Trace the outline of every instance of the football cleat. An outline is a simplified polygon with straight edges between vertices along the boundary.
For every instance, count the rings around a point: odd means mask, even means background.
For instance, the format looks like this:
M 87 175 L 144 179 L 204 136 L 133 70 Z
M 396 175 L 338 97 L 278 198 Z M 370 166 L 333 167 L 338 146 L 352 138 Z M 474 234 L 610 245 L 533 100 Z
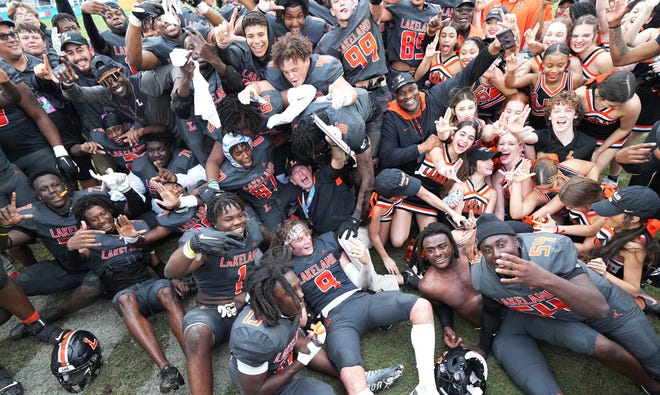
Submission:
M 14 380 L 4 367 L 0 366 L 0 395 L 22 395 L 24 392 L 23 388 L 20 382 Z
M 171 365 L 167 365 L 159 372 L 158 376 L 160 379 L 160 384 L 159 389 L 161 393 L 167 393 L 173 390 L 177 390 L 181 386 L 185 384 L 184 379 L 177 368 Z
M 386 389 L 390 388 L 393 384 L 402 374 L 404 366 L 400 364 L 396 364 L 386 368 L 366 372 L 366 375 L 368 387 L 371 392 L 376 393 Z

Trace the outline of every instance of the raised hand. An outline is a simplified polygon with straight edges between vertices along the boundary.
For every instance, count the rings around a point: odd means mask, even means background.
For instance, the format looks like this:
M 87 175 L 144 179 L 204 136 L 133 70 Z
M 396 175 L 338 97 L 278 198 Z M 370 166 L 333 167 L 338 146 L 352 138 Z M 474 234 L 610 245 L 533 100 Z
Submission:
M 115 190 L 124 193 L 129 191 L 131 187 L 128 177 L 125 173 L 118 172 L 116 173 L 110 168 L 108 168 L 105 175 L 101 175 L 96 173 L 91 169 L 89 171 L 91 176 L 96 179 L 102 182 L 104 186 L 111 190 Z
M 111 10 L 111 8 L 102 2 L 95 0 L 89 0 L 81 4 L 81 12 L 88 14 L 93 14 L 102 15 Z
M 101 243 L 97 242 L 96 238 L 97 236 L 106 233 L 101 230 L 97 230 L 89 229 L 85 221 L 81 221 L 81 226 L 79 230 L 67 241 L 67 249 L 70 251 L 78 250 L 88 248 L 100 247 Z
M 140 140 L 144 133 L 144 128 L 140 128 L 136 130 L 131 128 L 130 130 L 120 137 L 122 141 L 123 145 L 127 143 L 131 146 L 135 146 L 135 145 L 139 144 Z
M 481 11 L 487 7 L 493 0 L 477 0 L 476 2 L 474 11 L 477 12 L 477 11 Z
M 155 165 L 158 171 L 158 175 L 154 177 L 151 178 L 150 181 L 151 182 L 155 181 L 165 183 L 171 182 L 176 183 L 177 181 L 177 176 L 171 171 L 170 170 L 159 165 Z
M 423 55 L 427 58 L 430 58 L 434 56 L 437 50 L 438 40 L 439 42 L 439 37 L 436 33 L 435 37 L 432 42 L 427 45 L 425 51 L 425 55 Z
M 435 121 L 436 133 L 440 140 L 444 141 L 448 139 L 451 133 L 458 128 L 451 126 L 450 121 L 452 114 L 452 110 L 448 107 L 443 117 Z
M 94 142 L 86 142 L 80 145 L 81 152 L 82 151 L 91 155 L 92 154 L 104 154 L 106 153 L 102 145 L 98 143 Z
M 530 173 L 531 167 L 531 161 L 525 160 L 517 166 L 512 173 L 510 181 L 514 183 L 521 183 L 527 180 L 535 175 L 537 173 Z
M 141 231 L 136 230 L 133 223 L 129 220 L 127 216 L 123 215 L 119 215 L 116 222 L 116 228 L 119 235 L 125 238 L 135 238 L 147 232 L 146 230 L 139 230 Z
M 274 12 L 280 10 L 284 10 L 284 7 L 280 5 L 277 5 L 274 0 L 258 0 L 257 6 L 262 13 L 266 13 L 270 11 Z
M 192 251 L 195 253 L 204 253 L 221 256 L 224 256 L 228 254 L 231 249 L 242 248 L 245 246 L 243 236 L 233 232 L 223 232 L 208 228 L 203 228 L 200 232 L 195 234 L 187 243 Z
M 68 84 L 72 84 L 79 80 L 79 76 L 75 72 L 68 61 L 63 57 L 59 59 L 63 63 L 63 67 L 58 70 L 56 74 L 57 74 L 57 78 L 60 82 Z
M 622 19 L 626 14 L 628 10 L 627 6 L 626 1 L 622 0 L 617 0 L 613 1 L 610 1 L 605 14 L 608 25 L 611 26 L 620 25 Z
M 23 215 L 18 213 L 16 205 L 16 192 L 12 192 L 10 204 L 0 209 L 0 227 L 8 228 L 20 222 L 25 219 L 33 218 L 33 214 L 27 214 Z
M 217 54 L 214 45 L 208 43 L 208 42 L 197 30 L 193 30 L 188 33 L 189 37 L 189 41 L 193 46 L 195 54 L 196 53 L 202 58 L 208 61 L 213 61 L 219 59 Z
M 531 29 L 527 29 L 524 34 L 525 42 L 527 46 L 532 52 L 537 53 L 544 51 L 544 45 L 536 40 L 536 36 L 538 32 L 540 27 L 539 23 L 535 23 L 537 24 Z
M 156 181 L 152 181 L 151 184 L 157 191 L 161 198 L 162 199 L 155 199 L 154 201 L 161 206 L 166 208 L 170 210 L 179 206 L 179 199 L 176 195 L 166 188 L 160 183 Z
M 515 72 L 518 68 L 520 66 L 519 59 L 519 54 L 520 53 L 517 52 L 513 53 L 509 54 L 511 55 L 506 56 L 506 72 Z
M 235 8 L 229 21 L 225 21 L 213 29 L 213 34 L 217 46 L 222 49 L 226 49 L 231 43 L 241 41 L 246 41 L 245 37 L 240 36 L 236 36 L 234 32 L 235 24 L 238 12 L 238 8 Z
M 448 179 L 452 180 L 456 182 L 463 182 L 458 178 L 457 173 L 463 164 L 463 159 L 459 158 L 456 162 L 450 165 L 444 165 L 437 169 L 440 174 Z M 465 218 L 462 219 L 465 220 Z

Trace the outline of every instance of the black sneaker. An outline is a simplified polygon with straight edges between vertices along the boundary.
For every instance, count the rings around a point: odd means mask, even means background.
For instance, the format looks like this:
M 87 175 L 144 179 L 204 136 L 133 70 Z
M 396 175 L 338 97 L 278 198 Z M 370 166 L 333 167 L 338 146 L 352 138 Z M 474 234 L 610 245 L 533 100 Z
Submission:
M 411 266 L 406 265 L 405 269 L 400 273 L 403 277 L 403 284 L 414 289 L 418 289 L 419 283 L 423 277 L 418 274 L 417 267 Z
M 390 388 L 393 384 L 402 374 L 404 366 L 400 364 L 396 364 L 386 368 L 366 372 L 366 375 L 368 387 L 371 392 L 376 393 L 386 389 Z
M 27 328 L 27 327 L 28 326 L 21 322 L 20 322 L 14 326 L 10 331 L 8 337 L 9 339 L 16 340 L 28 337 L 30 335 Z
M 173 390 L 177 390 L 181 386 L 185 384 L 184 378 L 180 373 L 177 368 L 171 365 L 167 365 L 162 368 L 158 375 L 160 379 L 160 384 L 159 388 L 161 393 L 167 393 Z
M 40 319 L 32 323 L 25 325 L 26 330 L 29 335 L 33 336 L 34 340 L 41 342 L 46 342 L 55 345 L 59 344 L 63 338 L 66 333 L 70 332 L 70 330 L 64 330 L 57 326 L 53 325 L 49 325 L 45 324 L 43 320 Z
M 22 395 L 24 392 L 23 388 L 20 382 L 14 380 L 4 367 L 0 366 L 0 395 Z

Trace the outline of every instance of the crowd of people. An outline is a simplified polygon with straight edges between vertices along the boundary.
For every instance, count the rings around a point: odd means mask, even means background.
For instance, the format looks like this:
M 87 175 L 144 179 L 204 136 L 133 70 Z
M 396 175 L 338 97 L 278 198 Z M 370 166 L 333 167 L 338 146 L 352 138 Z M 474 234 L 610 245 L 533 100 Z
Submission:
M 409 320 L 418 381 L 411 394 L 433 394 L 459 388 L 482 393 L 487 386 L 486 368 L 448 376 L 446 366 L 436 367 L 436 315 L 446 348 L 471 350 L 465 356 L 484 366 L 490 353 L 522 391 L 533 395 L 562 393 L 535 342 L 539 340 L 596 358 L 650 393 L 660 393 L 660 340 L 644 313 L 660 314 L 660 303 L 643 290 L 648 285 L 659 285 L 660 176 L 660 8 L 657 0 L 512 0 L 335 0 L 143 1 L 126 11 L 115 2 L 87 0 L 80 5 L 85 36 L 68 0 L 55 0 L 58 12 L 47 27 L 28 3 L 12 2 L 0 24 L 0 245 L 4 264 L 0 274 L 0 325 L 15 315 L 22 321 L 9 332 L 12 339 L 30 336 L 57 345 L 51 368 L 64 388 L 75 393 L 90 385 L 103 362 L 97 337 L 86 331 L 64 330 L 53 324 L 102 298 L 111 299 L 117 314 L 159 370 L 160 392 L 167 393 L 187 384 L 193 394 L 212 394 L 214 369 L 227 369 L 242 394 L 334 392 L 328 384 L 298 374 L 305 366 L 340 380 L 348 394 L 367 395 L 391 387 L 404 371 L 401 364 L 365 372 L 359 338 L 368 331 Z M 186 357 L 185 375 L 169 361 L 147 317 L 162 312 Z M 454 312 L 481 330 L 479 344 L 464 345 L 454 326 Z M 67 292 L 57 305 L 37 313 L 27 297 Z M 23 387 L 0 365 L 0 394 L 23 394 Z M 232 355 L 226 366 L 212 366 L 212 352 L 219 346 L 228 347 Z M 38 239 L 53 256 L 38 262 L 28 244 Z M 174 238 L 180 241 L 171 256 L 159 256 L 154 248 Z M 379 254 L 386 272 L 377 273 L 370 256 Z M 181 299 L 194 294 L 196 306 L 187 312 Z M 632 175 L 626 187 L 618 185 L 622 169 Z M 405 261 L 392 258 L 393 249 L 407 249 Z

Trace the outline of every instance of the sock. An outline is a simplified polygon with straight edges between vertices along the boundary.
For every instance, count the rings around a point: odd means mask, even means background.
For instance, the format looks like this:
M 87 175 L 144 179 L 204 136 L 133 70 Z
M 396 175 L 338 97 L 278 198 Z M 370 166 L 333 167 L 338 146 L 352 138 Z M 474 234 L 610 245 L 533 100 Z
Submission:
M 414 350 L 420 385 L 426 388 L 435 388 L 434 362 L 435 344 L 435 337 L 434 324 L 430 323 L 428 324 L 417 324 L 412 326 L 411 333 L 411 342 Z
M 40 320 L 40 313 L 39 315 L 38 311 L 34 310 L 32 314 L 31 314 L 26 318 L 22 320 L 21 320 L 24 324 L 28 325 Z

